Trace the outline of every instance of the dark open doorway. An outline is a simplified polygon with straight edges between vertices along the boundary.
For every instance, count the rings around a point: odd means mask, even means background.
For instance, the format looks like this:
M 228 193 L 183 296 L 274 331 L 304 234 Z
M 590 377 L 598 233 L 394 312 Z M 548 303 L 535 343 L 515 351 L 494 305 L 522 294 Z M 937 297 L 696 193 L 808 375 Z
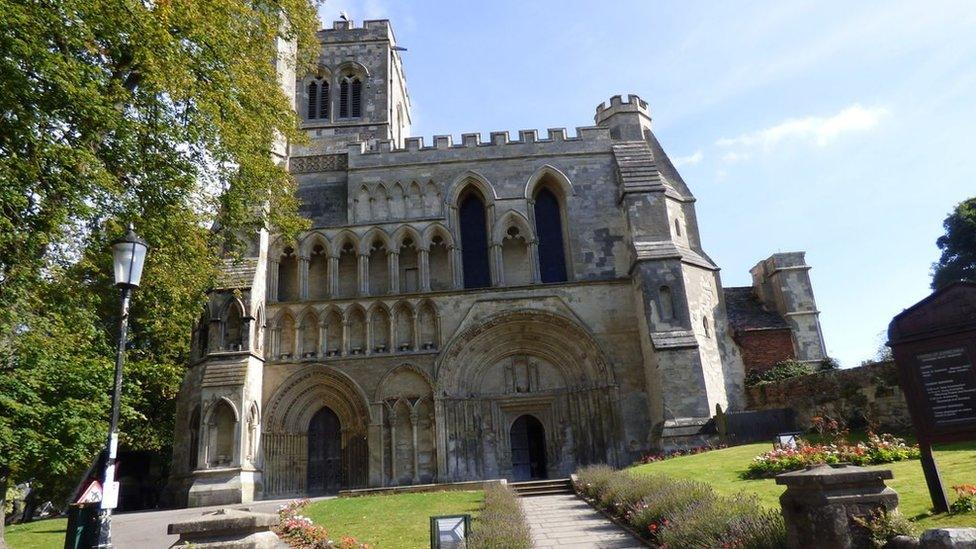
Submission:
M 308 433 L 308 454 L 307 491 L 310 496 L 337 493 L 340 488 L 341 471 L 342 465 L 341 433 L 339 419 L 331 409 L 324 407 L 314 415 L 309 424 Z
M 547 478 L 547 472 L 544 427 L 538 419 L 530 415 L 521 415 L 513 424 L 510 431 L 510 440 L 513 474 L 513 480 L 520 481 L 542 479 Z

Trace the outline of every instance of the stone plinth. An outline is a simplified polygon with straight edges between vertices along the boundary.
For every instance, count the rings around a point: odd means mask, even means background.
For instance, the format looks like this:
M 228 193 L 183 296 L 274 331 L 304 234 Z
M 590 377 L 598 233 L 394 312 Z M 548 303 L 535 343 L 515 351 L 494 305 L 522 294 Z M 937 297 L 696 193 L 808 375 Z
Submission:
M 976 549 L 976 528 L 938 528 L 928 530 L 923 533 L 920 539 L 920 549 Z
M 776 476 L 776 483 L 788 486 L 780 499 L 782 510 L 788 533 L 788 547 L 793 548 L 845 549 L 864 546 L 866 532 L 854 522 L 855 517 L 869 518 L 871 514 L 879 510 L 890 511 L 897 509 L 899 495 L 885 484 L 884 480 L 894 478 L 890 470 L 876 470 L 848 465 L 820 465 Z
M 271 549 L 285 546 L 270 528 L 279 522 L 278 515 L 230 509 L 219 509 L 192 520 L 168 525 L 168 533 L 181 536 L 174 547 L 189 546 L 200 549 Z

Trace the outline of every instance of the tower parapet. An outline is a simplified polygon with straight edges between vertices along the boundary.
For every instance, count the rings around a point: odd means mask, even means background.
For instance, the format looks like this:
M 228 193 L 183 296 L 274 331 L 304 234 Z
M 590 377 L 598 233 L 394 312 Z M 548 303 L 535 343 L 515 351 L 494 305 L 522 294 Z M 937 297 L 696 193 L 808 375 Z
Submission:
M 596 125 L 610 128 L 611 136 L 616 140 L 635 141 L 648 139 L 650 133 L 652 120 L 647 102 L 634 94 L 630 94 L 625 101 L 621 95 L 615 95 L 610 98 L 609 105 L 605 101 L 596 107 L 595 121 Z

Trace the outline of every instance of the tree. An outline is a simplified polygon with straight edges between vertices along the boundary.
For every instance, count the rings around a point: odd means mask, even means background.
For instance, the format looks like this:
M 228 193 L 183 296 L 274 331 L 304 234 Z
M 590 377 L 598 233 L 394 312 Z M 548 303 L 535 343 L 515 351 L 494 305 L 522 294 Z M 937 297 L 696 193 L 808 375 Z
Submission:
M 58 0 L 40 3 L 27 0 L 0 0 L 0 499 L 8 482 L 34 478 L 42 494 L 57 501 L 98 451 L 105 435 L 118 299 L 112 283 L 109 243 L 131 221 L 151 247 L 141 288 L 134 297 L 121 426 L 123 446 L 155 450 L 170 444 L 174 398 L 188 355 L 189 333 L 221 256 L 239 251 L 244 244 L 238 237 L 263 228 L 290 235 L 303 228 L 291 177 L 268 153 L 276 139 L 301 139 L 291 102 L 278 85 L 279 43 L 293 40 L 298 46 L 297 69 L 299 76 L 310 68 L 316 49 L 316 0 Z
M 938 289 L 958 280 L 965 280 L 976 281 L 976 198 L 971 198 L 957 205 L 953 212 L 944 221 L 945 234 L 937 239 L 936 244 L 942 252 L 939 261 L 933 265 L 933 279 L 931 285 L 933 289 Z

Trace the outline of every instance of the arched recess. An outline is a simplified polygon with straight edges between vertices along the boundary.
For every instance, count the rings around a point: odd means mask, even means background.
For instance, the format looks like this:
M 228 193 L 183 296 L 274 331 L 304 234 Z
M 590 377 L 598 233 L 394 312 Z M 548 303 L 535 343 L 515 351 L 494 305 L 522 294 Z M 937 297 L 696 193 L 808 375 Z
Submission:
M 394 245 L 388 234 L 380 228 L 373 228 L 363 237 L 360 252 L 368 258 L 368 295 L 384 295 L 389 293 L 391 288 L 390 279 L 389 257 L 390 251 L 394 249 Z
M 428 181 L 424 186 L 424 189 L 421 201 L 423 208 L 423 214 L 430 216 L 439 216 L 441 213 L 441 203 L 442 199 L 440 191 L 436 184 L 432 181 Z
M 301 248 L 301 253 L 308 258 L 308 298 L 315 300 L 321 300 L 327 298 L 330 292 L 329 273 L 328 273 L 331 244 L 325 236 L 318 232 L 314 232 L 303 240 Z
M 570 259 L 567 200 L 576 193 L 571 182 L 562 172 L 555 168 L 547 165 L 539 169 L 526 184 L 525 195 L 530 205 L 530 212 L 538 241 L 539 278 L 542 283 L 563 282 L 570 279 Z
M 396 231 L 393 238 L 398 254 L 398 268 L 399 287 L 400 293 L 412 293 L 420 291 L 421 287 L 420 258 L 420 251 L 423 240 L 419 232 L 411 226 L 404 226 Z
M 481 194 L 487 206 L 493 207 L 498 198 L 493 187 L 486 177 L 475 171 L 469 170 L 454 179 L 444 196 L 444 202 L 450 207 L 458 204 L 461 195 L 467 187 L 471 186 L 477 189 Z
M 198 358 L 203 358 L 211 351 L 210 346 L 210 332 L 211 318 L 209 302 L 198 321 L 194 335 L 194 342 Z
M 380 221 L 390 219 L 390 195 L 385 185 L 380 184 L 375 186 L 371 194 L 371 219 L 375 221 Z
M 238 427 L 240 423 L 240 415 L 236 407 L 229 399 L 222 397 L 211 402 L 208 408 L 204 425 L 206 429 L 205 437 L 206 443 L 204 461 L 208 468 L 228 467 L 240 463 L 237 459 L 238 451 Z
M 299 281 L 298 260 L 297 255 L 293 247 L 290 246 L 285 248 L 279 258 L 278 265 L 278 282 L 277 286 L 278 290 L 277 301 L 282 302 L 299 300 Z
M 376 302 L 370 309 L 369 313 L 370 331 L 370 350 L 374 353 L 388 353 L 392 349 L 391 334 L 391 317 L 386 305 L 381 302 Z
M 314 309 L 308 308 L 301 317 L 299 329 L 301 336 L 299 355 L 302 358 L 312 358 L 318 356 L 318 352 L 320 344 L 319 338 L 320 334 L 319 323 L 319 318 Z
M 506 286 L 516 286 L 530 284 L 536 279 L 535 262 L 535 252 L 536 242 L 533 231 L 527 218 L 522 214 L 514 210 L 508 210 L 496 224 L 492 240 L 492 245 L 501 247 L 501 261 L 502 280 Z
M 394 306 L 393 315 L 394 334 L 395 348 L 399 351 L 407 351 L 414 350 L 416 345 L 415 318 L 414 310 L 408 301 L 400 301 Z
M 293 357 L 296 352 L 296 321 L 287 309 L 283 309 L 279 314 L 276 320 L 274 328 L 272 332 L 272 340 L 271 344 L 272 356 L 279 359 L 285 359 Z
M 440 348 L 440 318 L 437 309 L 431 300 L 425 300 L 420 303 L 417 309 L 419 336 L 420 346 L 422 350 L 431 350 Z
M 435 421 L 432 394 L 432 380 L 426 372 L 411 364 L 403 364 L 392 369 L 385 374 L 378 385 L 374 401 L 383 405 L 379 408 L 383 410 L 382 465 L 384 484 L 415 484 L 419 482 L 433 482 L 436 472 Z
M 335 357 L 342 354 L 343 346 L 343 318 L 340 310 L 335 307 L 331 307 L 325 311 L 322 321 L 322 326 L 324 333 L 321 337 L 321 341 L 323 348 L 323 354 L 328 357 Z
M 192 471 L 198 469 L 200 448 L 199 448 L 201 424 L 200 409 L 199 405 L 194 405 L 193 409 L 189 417 L 190 418 L 186 427 L 189 434 L 188 438 L 187 461 L 187 470 Z
M 366 335 L 366 327 L 367 317 L 363 308 L 359 304 L 354 304 L 347 309 L 345 313 L 346 325 L 346 330 L 348 337 L 346 348 L 348 354 L 355 355 L 365 354 L 368 343 Z
M 424 216 L 424 194 L 418 181 L 412 181 L 407 188 L 406 201 L 406 216 L 409 218 L 418 218 Z M 435 203 L 439 204 L 439 197 L 435 194 L 434 199 Z
M 252 401 L 248 409 L 245 438 L 244 459 L 249 462 L 256 465 L 260 454 L 260 450 L 259 446 L 260 440 L 260 412 L 257 402 Z
M 358 251 L 359 241 L 355 234 L 350 231 L 343 231 L 333 241 L 332 254 L 336 259 L 333 263 L 336 268 L 336 275 L 333 279 L 334 296 L 338 298 L 345 298 L 354 297 L 357 293 L 359 285 Z
M 424 235 L 424 245 L 428 252 L 428 273 L 430 289 L 435 291 L 452 289 L 454 285 L 454 253 L 455 245 L 451 233 L 442 224 L 436 223 L 426 228 Z
M 332 76 L 327 69 L 321 67 L 310 75 L 299 81 L 298 92 L 298 103 L 302 116 L 309 121 L 328 121 L 331 116 L 332 86 Z
M 406 218 L 406 194 L 401 184 L 398 182 L 393 185 L 389 195 L 389 205 L 390 219 L 399 220 Z
M 268 400 L 264 410 L 262 445 L 264 457 L 264 496 L 304 494 L 307 480 L 307 434 L 312 417 L 325 406 L 338 416 L 341 427 L 342 461 L 343 465 L 340 482 L 341 488 L 359 488 L 366 487 L 369 463 L 369 453 L 367 445 L 367 431 L 372 419 L 366 395 L 355 381 L 336 368 L 321 364 L 309 364 L 282 381 Z
M 363 108 L 363 96 L 364 86 L 368 73 L 364 66 L 355 62 L 347 61 L 341 65 L 337 71 L 338 104 L 337 119 L 358 118 L 362 116 Z
M 372 219 L 371 208 L 371 196 L 367 186 L 363 185 L 355 195 L 353 208 L 354 218 L 356 222 L 362 223 Z
M 249 326 L 245 318 L 245 308 L 240 299 L 235 296 L 230 296 L 221 316 L 222 320 L 221 324 L 222 328 L 221 346 L 221 350 L 232 351 L 239 351 L 244 349 L 247 338 Z

